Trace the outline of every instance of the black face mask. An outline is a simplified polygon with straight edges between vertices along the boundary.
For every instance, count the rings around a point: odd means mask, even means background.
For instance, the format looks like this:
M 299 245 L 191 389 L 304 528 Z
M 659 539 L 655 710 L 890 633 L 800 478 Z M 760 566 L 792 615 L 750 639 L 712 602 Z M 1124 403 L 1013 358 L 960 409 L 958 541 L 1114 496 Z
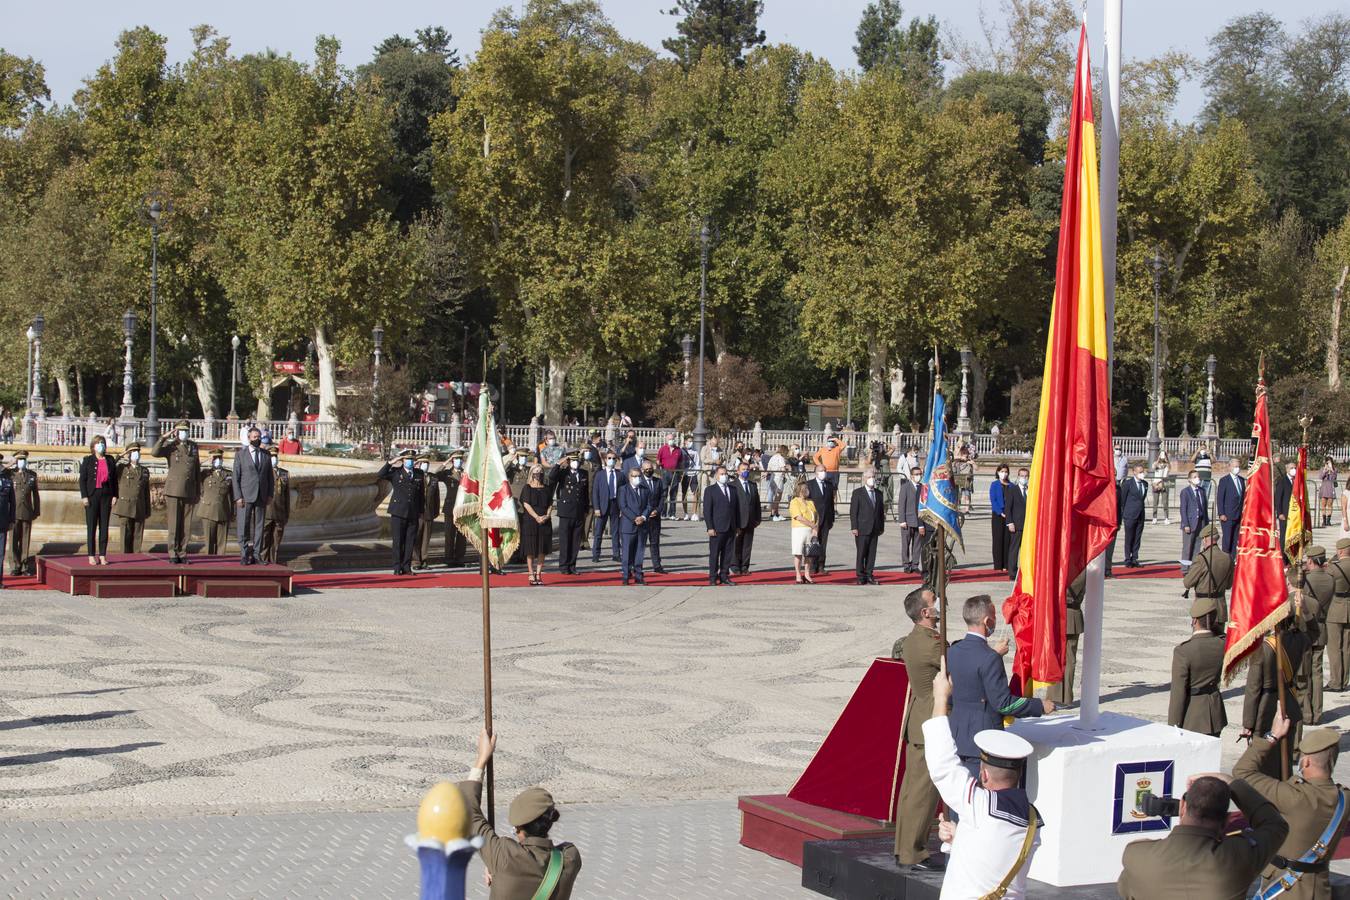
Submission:
M 255 448 L 260 446 L 260 439 L 255 438 L 250 440 L 250 445 Z

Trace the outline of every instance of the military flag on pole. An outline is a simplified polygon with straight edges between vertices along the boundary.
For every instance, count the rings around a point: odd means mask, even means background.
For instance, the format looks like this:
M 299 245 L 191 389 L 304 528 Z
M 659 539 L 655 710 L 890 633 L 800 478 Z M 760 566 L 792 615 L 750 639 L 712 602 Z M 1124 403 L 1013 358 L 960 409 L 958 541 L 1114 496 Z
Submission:
M 1283 540 L 1286 554 L 1291 560 L 1300 556 L 1305 546 L 1311 540 L 1312 525 L 1306 487 L 1306 473 L 1307 451 L 1306 445 L 1301 445 L 1298 452 L 1297 468 L 1293 484 Z
M 1278 529 L 1274 519 L 1270 437 L 1265 383 L 1263 377 L 1258 384 L 1253 432 L 1256 448 L 1245 492 L 1232 585 L 1222 676 L 1228 680 L 1249 653 L 1256 649 L 1264 637 L 1290 613 Z
M 935 392 L 933 410 L 932 433 L 920 488 L 919 515 L 921 519 L 939 529 L 939 534 L 948 533 L 953 534 L 964 549 L 958 512 L 957 489 L 951 476 L 945 427 L 945 397 L 940 389 Z
M 1002 610 L 1015 636 L 1014 684 L 1026 695 L 1036 688 L 1063 680 L 1065 661 L 1066 591 L 1090 561 L 1105 549 L 1117 530 L 1117 497 L 1113 472 L 1107 325 L 1094 122 L 1086 25 L 1081 30 L 1070 115 L 1055 282 L 1034 451 L 1031 466 L 1015 587 Z
M 486 384 L 480 392 L 477 424 L 452 513 L 454 525 L 480 553 L 485 553 L 490 564 L 501 570 L 519 543 L 516 509 L 498 444 L 496 427 Z

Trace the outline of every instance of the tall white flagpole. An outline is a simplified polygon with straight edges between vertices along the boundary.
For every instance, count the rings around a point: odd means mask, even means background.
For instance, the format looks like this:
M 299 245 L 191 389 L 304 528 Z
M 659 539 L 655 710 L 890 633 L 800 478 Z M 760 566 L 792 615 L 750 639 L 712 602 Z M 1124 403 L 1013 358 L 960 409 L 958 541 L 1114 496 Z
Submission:
M 1107 335 L 1107 382 L 1109 388 L 1112 382 L 1114 350 L 1114 310 L 1116 267 L 1120 132 L 1119 98 L 1122 20 L 1122 0 L 1103 0 L 1104 60 L 1101 94 L 1103 106 L 1100 173 L 1100 204 L 1103 270 Z M 1100 554 L 1088 564 L 1084 602 L 1083 667 L 1079 728 L 1095 729 L 1099 718 L 1105 571 L 1104 554 Z

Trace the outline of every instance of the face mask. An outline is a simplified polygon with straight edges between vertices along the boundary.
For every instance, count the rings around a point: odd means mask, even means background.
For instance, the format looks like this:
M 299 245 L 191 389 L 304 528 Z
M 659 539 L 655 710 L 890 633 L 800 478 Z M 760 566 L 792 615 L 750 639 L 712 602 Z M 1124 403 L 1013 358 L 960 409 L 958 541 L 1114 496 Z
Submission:
M 140 455 L 139 451 L 133 451 L 130 455 L 130 460 L 134 463 L 139 463 Z
M 94 450 L 97 455 L 102 455 L 105 451 L 105 446 L 102 442 L 95 445 Z
M 584 459 L 588 461 L 593 457 L 590 451 L 585 451 L 583 454 Z
M 719 485 L 725 485 L 727 482 L 727 476 L 725 474 L 717 476 L 717 480 Z
M 635 452 L 636 456 L 640 458 L 644 456 L 645 452 L 645 448 L 638 447 Z
M 429 463 L 423 462 L 419 464 L 420 471 L 425 472 L 429 472 Z
M 187 440 L 188 436 L 188 432 L 186 430 L 178 429 L 177 434 L 178 440 L 183 441 Z
M 670 439 L 666 442 L 668 446 L 675 446 L 676 441 L 674 439 Z
M 1231 474 L 1234 476 L 1240 476 L 1241 472 L 1240 468 L 1235 467 L 1231 469 Z
M 640 478 L 635 475 L 629 479 L 630 485 L 635 487 L 640 483 Z
M 17 462 L 18 469 L 23 470 L 27 468 L 27 459 L 19 459 Z
M 692 446 L 692 441 L 687 441 L 685 444 L 685 449 L 690 450 L 692 449 L 693 445 Z
M 1028 484 L 1028 479 L 1025 477 L 1020 477 L 1016 480 L 1021 488 L 1026 488 Z
M 1190 478 L 1190 484 L 1194 487 L 1198 487 L 1200 483 L 1200 478 Z
M 748 480 L 751 474 L 747 471 L 743 471 L 739 473 L 739 477 L 743 480 Z
M 520 455 L 518 458 L 518 463 L 522 465 L 526 462 L 528 456 L 524 455 Z
M 1005 483 L 1008 479 L 1008 473 L 1005 471 L 1001 471 L 999 474 L 999 480 Z
M 250 445 L 255 448 L 259 447 L 260 443 L 260 438 L 250 438 Z
M 720 451 L 717 447 L 713 447 L 711 453 L 714 459 L 718 458 L 720 455 Z
M 550 448 L 556 444 L 556 440 L 550 437 L 546 443 Z
M 876 480 L 872 477 L 867 477 L 865 480 L 866 486 L 870 488 L 874 486 Z
M 606 468 L 612 469 L 615 465 L 615 460 L 611 458 L 605 460 Z
M 452 464 L 453 468 L 458 469 L 462 467 L 462 459 L 455 459 Z
M 569 468 L 575 472 L 579 467 L 579 463 L 576 459 L 569 462 Z
M 212 467 L 216 469 L 222 468 L 223 464 L 223 460 L 219 458 L 214 458 L 212 461 Z M 138 460 L 140 454 L 133 454 L 132 457 L 133 462 Z
M 414 461 L 409 459 L 404 461 L 403 465 L 405 469 L 411 471 L 414 465 Z

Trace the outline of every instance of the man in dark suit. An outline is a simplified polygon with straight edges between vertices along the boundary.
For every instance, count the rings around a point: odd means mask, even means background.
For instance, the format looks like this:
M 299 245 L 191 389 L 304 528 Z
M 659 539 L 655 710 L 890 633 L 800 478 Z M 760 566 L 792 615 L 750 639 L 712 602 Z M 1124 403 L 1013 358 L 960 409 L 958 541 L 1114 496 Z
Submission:
M 628 471 L 626 478 L 627 483 L 621 486 L 618 493 L 618 510 L 622 548 L 622 584 L 627 586 L 631 579 L 639 584 L 646 584 L 642 567 L 648 532 L 645 526 L 650 508 L 650 498 L 649 493 L 642 481 L 640 469 L 633 468 Z
M 566 454 L 556 477 L 556 507 L 559 523 L 559 571 L 564 574 L 577 575 L 576 566 L 581 540 L 582 525 L 589 505 L 590 492 L 586 472 L 581 468 L 578 451 Z
M 606 452 L 603 467 L 597 470 L 592 484 L 591 501 L 594 512 L 594 528 L 591 547 L 593 563 L 599 563 L 602 539 L 608 526 L 611 542 L 611 557 L 613 561 L 620 561 L 620 519 L 618 507 L 619 488 L 624 484 L 623 477 L 616 471 L 617 457 L 613 452 Z
M 1222 531 L 1222 550 L 1232 556 L 1236 555 L 1237 542 L 1246 490 L 1246 479 L 1241 475 L 1242 468 L 1241 459 L 1234 458 L 1230 462 L 1230 473 L 1219 480 L 1216 497 L 1217 511 Z
M 705 490 L 703 500 L 703 517 L 709 540 L 709 585 L 730 585 L 734 584 L 729 577 L 733 538 L 738 518 L 738 492 L 728 484 L 728 474 L 725 466 L 717 466 L 714 472 L 713 482 Z
M 816 464 L 813 478 L 808 483 L 808 497 L 816 508 L 817 536 L 820 546 L 820 555 L 811 560 L 812 575 L 824 572 L 829 532 L 835 522 L 835 504 L 836 486 L 826 478 L 826 471 L 823 465 Z
M 916 573 L 920 571 L 922 553 L 921 544 L 925 528 L 918 515 L 919 485 L 922 471 L 915 467 L 909 473 L 909 478 L 901 477 L 896 490 L 896 515 L 901 531 L 901 560 L 902 570 L 907 573 Z
M 976 779 L 979 775 L 980 753 L 974 741 L 976 733 L 988 729 L 1002 729 L 1004 715 L 1016 718 L 1040 716 L 1054 712 L 1054 701 L 1013 696 L 1010 691 L 1003 660 L 1008 648 L 1006 639 L 990 644 L 989 637 L 996 624 L 994 604 L 988 595 L 975 595 L 966 600 L 963 609 L 963 618 L 969 630 L 964 638 L 951 644 L 947 656 L 947 667 L 952 683 L 952 700 L 949 721 L 959 758 Z
M 240 561 L 244 566 L 258 563 L 258 550 L 261 546 L 265 507 L 271 498 L 274 487 L 274 474 L 269 453 L 260 447 L 260 430 L 254 426 L 248 431 L 249 445 L 235 452 L 233 463 L 232 490 L 236 505 L 237 540 L 240 550 Z M 421 504 L 408 513 L 412 519 L 414 537 Z M 407 461 L 413 462 L 410 454 Z
M 1144 475 L 1144 465 L 1136 464 L 1133 468 L 1133 474 L 1122 481 L 1119 490 L 1119 522 L 1123 526 L 1125 546 L 1124 551 L 1124 565 L 1128 568 L 1134 568 L 1140 565 L 1138 556 L 1145 516 L 1145 508 L 1149 487 Z
M 1285 536 L 1297 469 L 1296 463 L 1287 463 L 1284 478 L 1275 476 L 1273 493 L 1276 522 L 1276 535 L 1286 562 L 1290 561 L 1285 549 Z
M 656 474 L 656 468 L 651 460 L 644 460 L 641 468 L 642 482 L 647 491 L 648 505 L 645 527 L 647 531 L 647 548 L 653 563 L 653 572 L 660 574 L 665 574 L 661 559 L 662 515 L 666 486 L 664 479 Z
M 1201 530 L 1209 523 L 1207 498 L 1198 471 L 1190 473 L 1188 486 L 1182 490 L 1180 501 L 1183 540 L 1180 563 L 1183 574 L 1190 568 Z
M 858 584 L 879 584 L 873 575 L 878 538 L 884 532 L 885 520 L 884 500 L 876 485 L 876 470 L 869 469 L 864 472 L 863 485 L 854 490 L 850 499 L 850 516 L 851 532 L 855 539 L 856 554 L 855 563 L 855 573 Z
M 409 449 L 399 454 L 397 467 L 386 461 L 377 474 L 377 478 L 390 482 L 391 490 L 388 506 L 392 543 L 393 571 L 395 575 L 411 575 L 413 546 L 416 539 L 419 519 L 424 505 L 424 477 L 414 468 L 415 454 Z M 241 453 L 235 455 L 235 490 L 238 497 L 240 463 Z M 242 553 L 244 546 L 244 529 L 241 523 L 239 530 L 239 542 Z
M 735 487 L 738 493 L 737 518 L 734 542 L 733 570 L 738 574 L 746 576 L 749 572 L 755 531 L 762 519 L 761 503 L 758 487 L 750 478 L 750 466 L 743 461 L 738 467 Z
M 1004 515 L 1009 536 L 1006 560 L 1010 581 L 1016 581 L 1020 555 L 1020 547 L 1025 521 L 1029 472 L 1027 468 L 1019 468 L 1016 480 L 1002 485 L 1004 496 Z

